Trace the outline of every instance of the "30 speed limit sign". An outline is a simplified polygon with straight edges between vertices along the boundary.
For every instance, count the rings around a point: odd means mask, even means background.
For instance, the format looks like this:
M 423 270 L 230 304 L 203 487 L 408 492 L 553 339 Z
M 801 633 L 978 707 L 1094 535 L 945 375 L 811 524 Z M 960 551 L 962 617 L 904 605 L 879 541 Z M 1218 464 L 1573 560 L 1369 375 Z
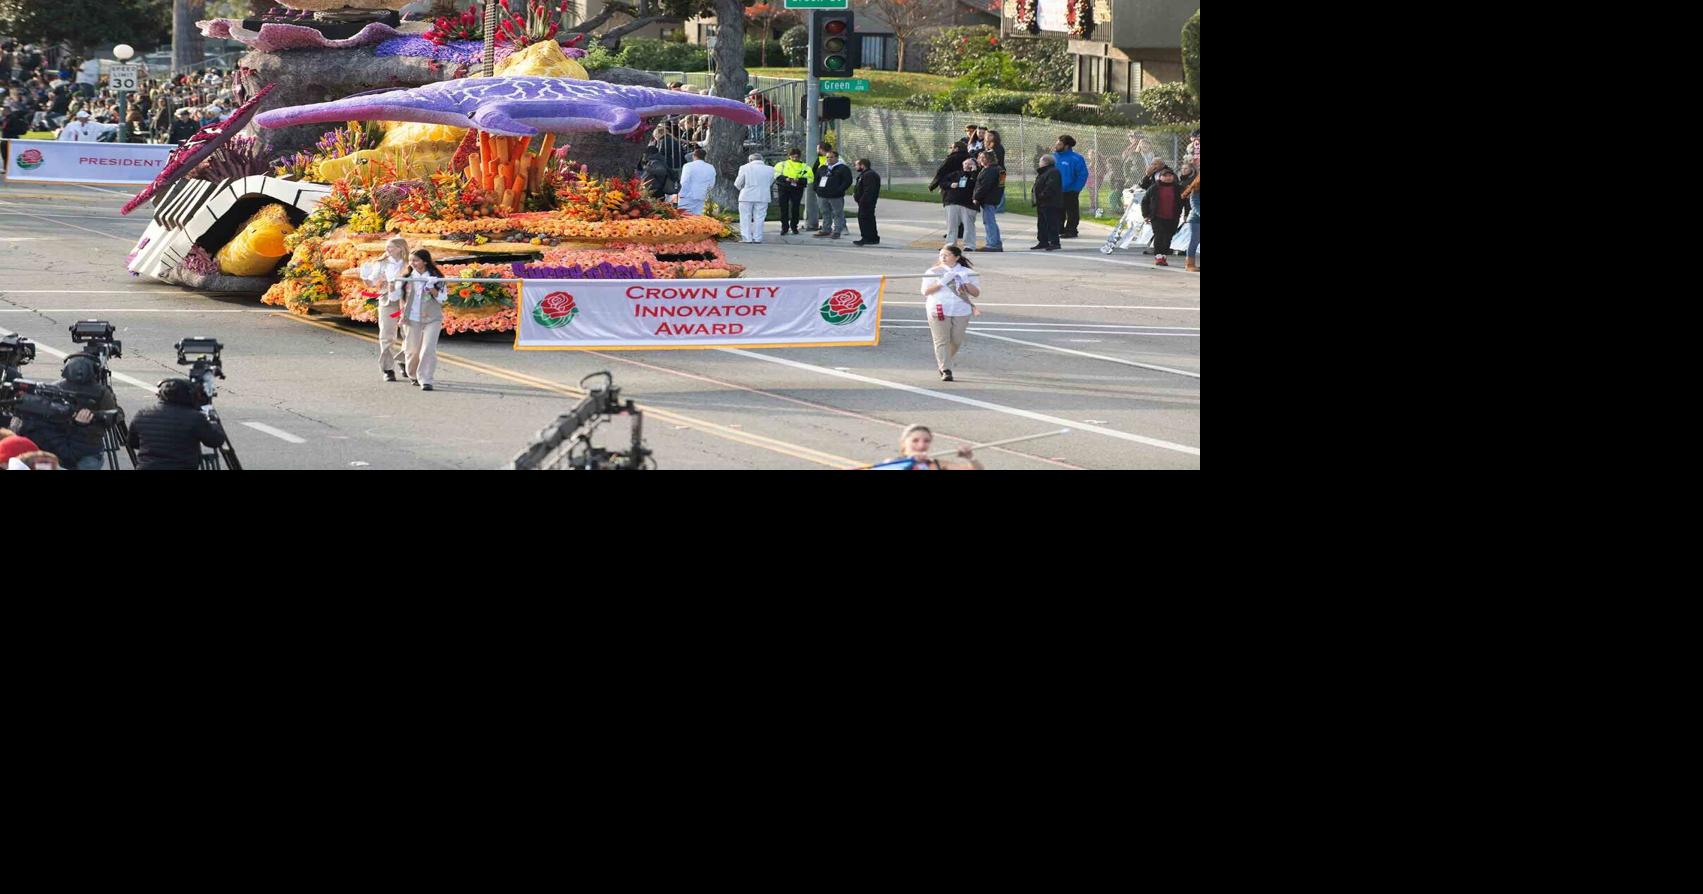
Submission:
M 138 65 L 116 65 L 109 70 L 109 88 L 117 92 L 134 92 L 138 90 Z

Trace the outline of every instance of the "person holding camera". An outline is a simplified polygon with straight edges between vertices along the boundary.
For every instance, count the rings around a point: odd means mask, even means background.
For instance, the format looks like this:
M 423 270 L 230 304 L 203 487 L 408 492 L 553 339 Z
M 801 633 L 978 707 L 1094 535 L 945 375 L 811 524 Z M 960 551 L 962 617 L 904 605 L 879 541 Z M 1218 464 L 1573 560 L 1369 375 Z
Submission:
M 413 251 L 409 260 L 411 271 L 402 281 L 405 291 L 403 314 L 406 330 L 404 342 L 405 358 L 405 374 L 423 391 L 431 391 L 436 362 L 436 349 L 443 323 L 443 306 L 448 299 L 443 275 L 426 249 Z
M 26 434 L 42 448 L 58 456 L 65 467 L 78 470 L 100 470 L 104 464 L 103 445 L 106 426 L 97 423 L 96 414 L 119 409 L 114 391 L 101 380 L 99 358 L 86 352 L 67 357 L 62 370 L 62 378 L 54 387 L 76 395 L 82 405 L 68 416 L 47 416 L 19 408 L 20 434 Z
M 138 412 L 129 427 L 130 444 L 137 452 L 137 470 L 196 470 L 201 462 L 201 445 L 216 449 L 226 442 L 226 432 L 199 409 L 201 395 L 194 384 L 186 378 L 168 378 L 157 385 L 158 404 Z

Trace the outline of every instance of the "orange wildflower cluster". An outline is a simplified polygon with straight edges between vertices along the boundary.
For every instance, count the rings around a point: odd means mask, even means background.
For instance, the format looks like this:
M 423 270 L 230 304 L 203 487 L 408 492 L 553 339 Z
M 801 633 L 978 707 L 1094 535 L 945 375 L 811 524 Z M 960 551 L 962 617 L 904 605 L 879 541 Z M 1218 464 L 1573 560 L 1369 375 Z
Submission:
M 618 178 L 600 179 L 591 177 L 583 165 L 578 175 L 562 182 L 557 188 L 557 212 L 573 220 L 595 222 L 647 219 L 676 220 L 682 216 L 678 208 L 651 198 L 641 181 L 635 178 Z
M 689 216 L 671 220 L 635 219 L 616 221 L 581 221 L 552 216 L 528 216 L 520 219 L 520 227 L 530 232 L 567 239 L 622 243 L 639 242 L 667 243 L 700 240 L 714 236 L 722 230 L 721 222 L 700 216 Z M 455 221 L 422 220 L 408 224 L 408 232 L 437 235 L 508 232 L 516 228 L 516 216 L 503 219 L 492 218 Z

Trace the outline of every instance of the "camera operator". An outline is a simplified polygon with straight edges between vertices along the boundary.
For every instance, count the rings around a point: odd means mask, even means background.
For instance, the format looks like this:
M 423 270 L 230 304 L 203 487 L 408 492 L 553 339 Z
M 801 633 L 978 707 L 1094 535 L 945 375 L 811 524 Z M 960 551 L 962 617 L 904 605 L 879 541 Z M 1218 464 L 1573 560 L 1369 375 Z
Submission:
M 95 413 L 119 409 L 116 396 L 110 387 L 101 381 L 99 358 L 89 353 L 78 353 L 67 358 L 62 369 L 62 379 L 54 386 L 79 396 L 85 404 L 69 416 L 60 417 L 40 415 L 22 410 L 18 418 L 24 426 L 18 432 L 27 435 L 45 450 L 58 456 L 66 468 L 81 470 L 100 470 L 104 464 L 103 445 L 105 426 L 96 423 Z
M 217 449 L 226 442 L 226 434 L 218 424 L 210 420 L 199 408 L 202 396 L 199 390 L 188 378 L 169 378 L 161 381 L 157 387 L 159 404 L 139 411 L 131 422 L 129 430 L 130 444 L 137 450 L 138 470 L 196 470 L 201 462 L 201 445 Z

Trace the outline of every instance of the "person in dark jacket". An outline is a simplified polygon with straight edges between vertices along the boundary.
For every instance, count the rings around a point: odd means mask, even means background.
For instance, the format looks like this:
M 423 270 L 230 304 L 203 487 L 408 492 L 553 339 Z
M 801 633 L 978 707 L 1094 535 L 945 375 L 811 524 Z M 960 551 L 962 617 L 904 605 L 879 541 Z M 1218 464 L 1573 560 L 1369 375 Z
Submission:
M 53 387 L 79 395 L 84 405 L 67 418 L 20 413 L 18 433 L 28 436 L 44 449 L 56 455 L 66 469 L 97 470 L 104 464 L 103 445 L 106 427 L 95 419 L 95 413 L 119 409 L 116 397 L 111 388 L 100 381 L 100 366 L 98 358 L 86 352 L 67 357 L 62 370 L 62 377 Z
M 975 251 L 975 225 L 978 208 L 974 196 L 979 174 L 977 163 L 972 159 L 966 158 L 957 177 L 948 179 L 943 186 L 948 233 L 960 233 L 966 244 L 962 246 L 965 251 Z M 948 244 L 956 245 L 957 241 L 948 236 Z
M 1060 250 L 1060 227 L 1062 222 L 1063 202 L 1062 176 L 1056 167 L 1054 156 L 1048 154 L 1040 156 L 1033 195 L 1038 217 L 1038 243 L 1029 250 Z
M 1002 240 L 996 219 L 997 209 L 1003 200 L 1003 183 L 1005 171 L 998 165 L 996 152 L 985 149 L 980 155 L 981 171 L 978 176 L 973 195 L 974 202 L 980 207 L 987 240 L 981 251 L 1002 252 Z
M 854 198 L 858 205 L 858 218 L 860 238 L 852 243 L 857 246 L 877 245 L 880 241 L 875 214 L 881 182 L 880 176 L 873 170 L 869 159 L 865 158 L 856 161 L 857 178 L 854 193 Z
M 815 238 L 838 238 L 846 232 L 844 209 L 844 197 L 847 190 L 852 186 L 853 176 L 851 169 L 840 160 L 837 152 L 830 149 L 825 158 L 825 164 L 816 169 L 814 187 L 816 196 L 822 209 L 822 225 Z
M 1143 216 L 1152 226 L 1154 233 L 1155 266 L 1169 266 L 1164 257 L 1171 252 L 1171 243 L 1179 227 L 1185 203 L 1174 171 L 1166 168 L 1158 172 L 1156 185 L 1144 194 L 1142 201 Z
M 173 378 L 161 381 L 158 386 L 159 404 L 138 412 L 129 429 L 130 443 L 137 451 L 139 470 L 196 470 L 201 458 L 201 445 L 216 449 L 226 442 L 226 433 L 196 406 L 197 389 L 189 379 Z
M 169 130 L 168 138 L 170 142 L 181 145 L 195 134 L 200 128 L 199 124 L 192 116 L 188 108 L 179 110 L 177 119 L 173 121 Z
M 946 181 L 955 179 L 962 171 L 962 164 L 964 160 L 972 157 L 968 151 L 967 144 L 964 140 L 959 140 L 953 145 L 953 150 L 938 170 L 929 187 L 930 192 L 943 187 Z M 956 234 L 949 232 L 942 236 L 947 239 L 961 238 L 963 234 L 961 228 Z M 943 207 L 949 204 L 943 194 L 942 203 Z

